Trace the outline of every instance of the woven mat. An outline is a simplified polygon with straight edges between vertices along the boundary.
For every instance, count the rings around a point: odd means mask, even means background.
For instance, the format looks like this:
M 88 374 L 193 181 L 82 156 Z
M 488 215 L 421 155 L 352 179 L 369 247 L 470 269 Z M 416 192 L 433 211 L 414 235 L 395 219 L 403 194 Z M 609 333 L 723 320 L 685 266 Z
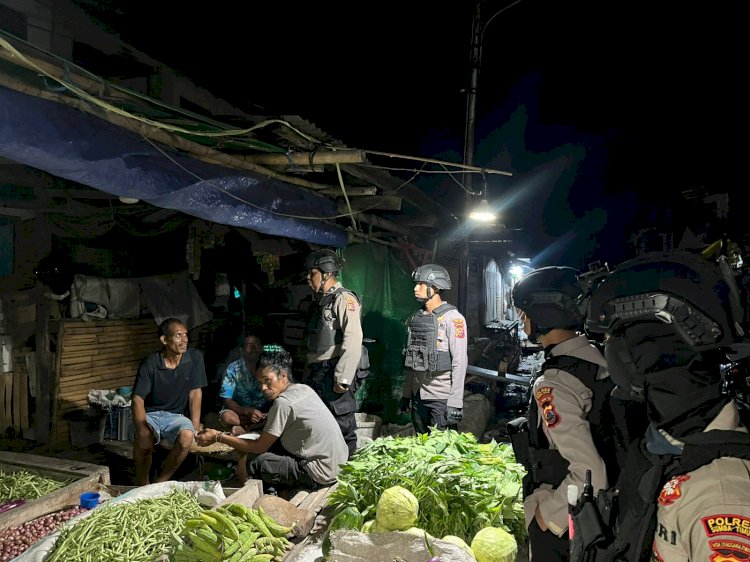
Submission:
M 191 446 L 190 452 L 201 455 L 226 455 L 235 454 L 239 457 L 240 453 L 228 445 L 220 442 L 213 443 L 207 446 L 200 446 L 194 442 Z M 160 444 L 164 449 L 171 449 L 173 445 L 163 440 Z
M 200 446 L 196 444 L 198 443 L 193 443 L 191 447 L 191 453 L 202 454 L 226 454 L 235 453 L 240 454 L 234 449 L 228 445 L 220 442 L 216 442 L 206 446 Z

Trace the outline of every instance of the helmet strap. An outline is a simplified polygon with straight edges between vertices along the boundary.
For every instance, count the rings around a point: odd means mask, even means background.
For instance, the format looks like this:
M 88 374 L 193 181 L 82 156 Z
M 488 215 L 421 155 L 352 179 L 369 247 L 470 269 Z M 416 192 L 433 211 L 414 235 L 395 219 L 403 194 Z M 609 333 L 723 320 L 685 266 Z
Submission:
M 417 301 L 423 304 L 423 308 L 430 311 L 440 305 L 441 300 L 440 297 L 440 292 L 433 287 L 428 285 L 426 293 L 428 297 L 424 298 L 417 298 Z M 428 303 L 432 303 L 431 305 Z
M 537 324 L 532 320 L 534 319 L 529 318 L 530 328 L 530 334 L 527 336 L 532 343 L 539 344 L 539 337 L 543 334 L 539 329 Z
M 325 286 L 327 282 L 330 278 L 332 274 L 331 272 L 325 272 L 320 269 L 321 275 L 321 280 L 319 286 L 315 292 L 318 296 L 322 297 L 325 293 Z

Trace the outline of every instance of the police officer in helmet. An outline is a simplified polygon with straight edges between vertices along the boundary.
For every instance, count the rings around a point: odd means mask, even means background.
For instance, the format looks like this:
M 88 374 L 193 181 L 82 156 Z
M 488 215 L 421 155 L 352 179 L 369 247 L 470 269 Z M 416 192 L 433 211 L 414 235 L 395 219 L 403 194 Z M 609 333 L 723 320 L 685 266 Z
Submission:
M 423 306 L 407 320 L 407 343 L 404 350 L 405 379 L 402 392 L 402 412 L 410 411 L 416 433 L 426 433 L 433 426 L 441 430 L 456 426 L 462 418 L 464 386 L 467 363 L 467 333 L 465 319 L 454 306 L 443 301 L 442 292 L 451 288 L 450 276 L 444 267 L 436 264 L 426 264 L 417 268 L 412 275 L 415 299 Z
M 343 287 L 337 279 L 343 263 L 334 250 L 320 249 L 310 253 L 305 260 L 308 286 L 312 289 L 314 302 L 307 334 L 307 357 L 308 369 L 307 382 L 328 406 L 336 419 L 349 449 L 350 456 L 355 452 L 357 443 L 355 414 L 357 406 L 355 394 L 358 374 L 363 366 L 363 334 L 361 324 L 361 299 L 356 293 Z
M 682 562 L 704 560 L 729 561 L 750 560 L 750 439 L 735 401 L 722 390 L 721 363 L 728 363 L 726 353 L 741 338 L 744 312 L 733 275 L 724 257 L 714 264 L 686 251 L 650 253 L 621 264 L 593 291 L 585 325 L 588 330 L 606 334 L 605 352 L 611 376 L 619 389 L 645 405 L 649 425 L 638 447 L 632 448 L 615 489 L 604 493 L 604 497 L 616 495 L 620 509 L 607 535 L 613 540 L 610 545 L 591 549 L 596 556 L 585 560 Z
M 596 490 L 608 487 L 607 465 L 602 452 L 607 441 L 604 428 L 613 421 L 608 405 L 609 394 L 613 388 L 602 352 L 583 335 L 582 287 L 578 280 L 579 272 L 573 268 L 552 266 L 533 270 L 518 281 L 512 291 L 512 299 L 522 321 L 524 331 L 530 340 L 544 347 L 544 359 L 540 374 L 533 382 L 528 416 L 512 422 L 509 427 L 517 460 L 526 465 L 527 475 L 524 481 L 524 507 L 529 536 L 531 561 L 537 562 L 569 560 L 567 485 L 573 485 L 582 491 L 587 470 L 591 470 L 591 482 Z

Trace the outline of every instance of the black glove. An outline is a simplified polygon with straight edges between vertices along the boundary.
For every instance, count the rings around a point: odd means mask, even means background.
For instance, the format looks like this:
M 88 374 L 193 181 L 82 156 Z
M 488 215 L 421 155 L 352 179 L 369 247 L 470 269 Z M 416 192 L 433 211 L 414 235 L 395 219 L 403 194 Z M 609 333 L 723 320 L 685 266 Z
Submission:
M 411 403 L 411 399 L 410 398 L 402 397 L 401 406 L 401 412 L 404 413 L 408 413 L 410 410 Z
M 455 424 L 459 423 L 462 419 L 462 408 L 458 408 L 447 406 L 447 420 L 449 424 Z

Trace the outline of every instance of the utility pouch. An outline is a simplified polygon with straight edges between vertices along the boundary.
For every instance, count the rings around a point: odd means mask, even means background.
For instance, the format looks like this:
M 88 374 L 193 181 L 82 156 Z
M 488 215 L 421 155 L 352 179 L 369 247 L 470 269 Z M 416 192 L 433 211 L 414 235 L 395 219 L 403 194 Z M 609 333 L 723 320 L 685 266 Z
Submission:
M 529 464 L 529 450 L 530 446 L 528 421 L 526 417 L 520 417 L 507 423 L 507 430 L 510 438 L 516 461 L 528 468 Z
M 369 352 L 366 346 L 362 345 L 361 348 L 361 357 L 357 369 L 359 371 L 368 371 L 370 367 Z
M 362 384 L 362 381 L 370 375 L 369 367 L 370 368 L 369 354 L 367 349 L 363 344 L 361 357 L 354 376 L 350 385 L 352 392 L 356 393 Z
M 406 349 L 404 350 L 405 360 L 404 364 L 406 368 L 421 372 L 428 370 L 429 359 L 428 356 L 428 351 L 426 347 L 422 346 L 411 345 Z
M 597 496 L 596 501 L 587 504 L 582 508 L 571 515 L 574 534 L 571 540 L 570 562 L 609 562 L 624 561 L 628 559 L 620 557 L 620 550 L 613 543 L 613 530 L 616 517 L 618 492 L 614 487 L 607 490 L 601 490 Z

